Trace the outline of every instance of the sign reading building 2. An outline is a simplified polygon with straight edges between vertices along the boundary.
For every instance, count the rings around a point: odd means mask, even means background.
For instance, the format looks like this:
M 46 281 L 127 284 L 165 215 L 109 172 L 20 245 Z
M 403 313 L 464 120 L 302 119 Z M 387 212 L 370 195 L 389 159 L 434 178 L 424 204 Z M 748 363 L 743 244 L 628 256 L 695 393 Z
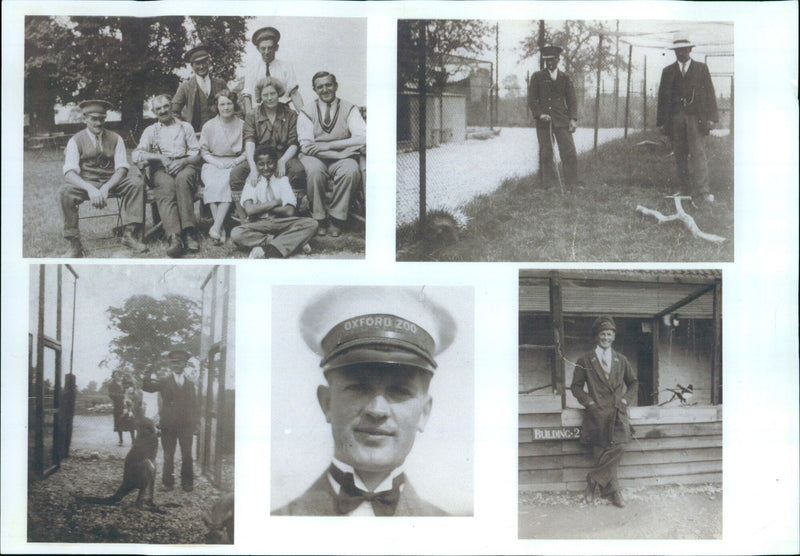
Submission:
M 581 427 L 573 426 L 571 427 L 536 427 L 532 429 L 533 433 L 533 441 L 571 440 L 578 440 L 580 437 Z

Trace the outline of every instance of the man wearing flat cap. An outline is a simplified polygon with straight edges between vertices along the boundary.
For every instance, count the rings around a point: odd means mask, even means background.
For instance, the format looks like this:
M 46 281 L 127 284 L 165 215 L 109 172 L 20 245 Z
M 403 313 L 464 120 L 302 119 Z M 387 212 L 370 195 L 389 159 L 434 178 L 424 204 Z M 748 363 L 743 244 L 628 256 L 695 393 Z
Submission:
M 616 336 L 616 324 L 611 316 L 600 316 L 593 322 L 592 331 L 596 347 L 577 361 L 574 372 L 571 387 L 572 394 L 585 408 L 580 441 L 592 446 L 595 465 L 587 475 L 587 484 L 584 494 L 585 501 L 593 501 L 595 489 L 599 486 L 601 495 L 610 499 L 614 505 L 621 508 L 625 505 L 617 480 L 617 469 L 625 447 L 631 435 L 631 429 L 628 408 L 637 400 L 638 382 L 636 372 L 625 357 L 611 348 Z
M 216 107 L 213 102 L 216 93 L 226 88 L 226 83 L 221 78 L 209 76 L 210 64 L 210 55 L 208 47 L 204 45 L 199 45 L 186 52 L 183 59 L 191 65 L 194 75 L 181 83 L 172 99 L 172 111 L 175 117 L 191 124 L 195 132 L 200 132 L 204 124 L 216 115 Z
M 85 252 L 80 239 L 78 210 L 81 203 L 88 200 L 96 208 L 101 209 L 105 207 L 110 196 L 117 197 L 121 203 L 122 222 L 125 227 L 121 243 L 136 253 L 146 252 L 147 248 L 135 236 L 144 219 L 144 182 L 137 176 L 133 177 L 128 175 L 129 166 L 124 143 L 119 135 L 103 127 L 111 104 L 103 100 L 87 100 L 78 104 L 87 127 L 70 138 L 65 150 L 65 159 L 63 170 L 65 184 L 59 190 L 60 206 L 64 222 L 64 237 L 71 246 L 65 257 L 83 257 Z
M 249 63 L 245 71 L 244 84 L 242 95 L 245 114 L 251 113 L 260 101 L 256 92 L 256 84 L 262 77 L 272 77 L 278 79 L 284 87 L 284 94 L 280 97 L 280 102 L 287 104 L 291 101 L 298 112 L 304 105 L 293 67 L 288 63 L 275 57 L 279 49 L 280 33 L 276 28 L 270 26 L 261 28 L 254 32 L 251 40 L 259 52 L 260 58 Z
M 719 118 L 714 87 L 706 64 L 693 60 L 690 55 L 695 45 L 685 37 L 675 39 L 671 48 L 675 52 L 676 62 L 663 69 L 659 87 L 657 107 L 657 125 L 671 140 L 676 162 L 680 190 L 678 194 L 689 195 L 712 204 L 715 200 L 709 186 L 708 166 L 705 145 L 706 137 Z
M 172 490 L 174 486 L 174 462 L 176 445 L 180 443 L 181 461 L 181 485 L 184 491 L 189 492 L 193 490 L 193 469 L 192 448 L 193 436 L 199 433 L 199 415 L 197 407 L 197 395 L 194 382 L 184 373 L 192 354 L 184 350 L 176 349 L 169 352 L 166 357 L 170 374 L 162 378 L 153 378 L 152 372 L 148 374 L 143 382 L 142 390 L 146 392 L 159 392 L 159 422 L 164 461 L 163 460 L 162 482 L 166 490 Z
M 542 187 L 546 188 L 558 183 L 557 169 L 554 162 L 554 143 L 557 143 L 564 170 L 563 185 L 576 185 L 578 180 L 576 151 L 572 135 L 577 127 L 577 103 L 575 91 L 570 78 L 558 68 L 562 48 L 557 46 L 543 46 L 540 54 L 544 62 L 545 68 L 533 74 L 529 83 L 527 103 L 535 123 L 539 149 L 539 170 Z
M 318 355 L 325 383 L 317 387 L 317 400 L 332 433 L 334 447 L 330 465 L 301 496 L 275 511 L 274 515 L 337 516 L 445 516 L 441 509 L 419 497 L 405 475 L 403 467 L 418 434 L 424 432 L 434 402 L 427 389 L 437 369 L 436 356 L 451 344 L 455 336 L 455 322 L 449 312 L 426 297 L 421 290 L 384 287 L 340 287 L 331 289 L 315 297 L 305 308 L 301 316 L 301 329 L 305 342 Z

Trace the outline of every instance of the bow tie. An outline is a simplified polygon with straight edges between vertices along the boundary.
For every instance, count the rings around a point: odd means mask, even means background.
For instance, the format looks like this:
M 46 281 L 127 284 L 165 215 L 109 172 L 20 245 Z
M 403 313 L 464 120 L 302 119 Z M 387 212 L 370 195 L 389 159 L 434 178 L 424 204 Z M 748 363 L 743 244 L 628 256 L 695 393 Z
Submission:
M 343 515 L 350 513 L 365 501 L 370 503 L 376 516 L 394 516 L 400 495 L 400 487 L 406 478 L 402 473 L 393 479 L 392 489 L 374 493 L 364 491 L 355 486 L 353 473 L 345 473 L 332 464 L 328 470 L 334 480 L 340 485 L 339 493 L 337 497 L 337 509 Z

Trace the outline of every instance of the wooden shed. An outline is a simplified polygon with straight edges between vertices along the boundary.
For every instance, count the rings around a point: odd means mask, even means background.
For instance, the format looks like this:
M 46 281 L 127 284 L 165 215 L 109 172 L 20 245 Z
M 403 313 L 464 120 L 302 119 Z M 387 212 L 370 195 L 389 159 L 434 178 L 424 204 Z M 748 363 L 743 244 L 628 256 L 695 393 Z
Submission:
M 721 272 L 714 270 L 659 271 L 558 271 L 520 270 L 519 283 L 519 490 L 582 490 L 586 475 L 593 463 L 589 449 L 578 442 L 584 410 L 569 390 L 576 359 L 593 348 L 591 324 L 598 315 L 611 314 L 618 324 L 614 349 L 624 354 L 637 370 L 639 381 L 637 400 L 630 412 L 634 433 L 619 468 L 620 485 L 680 484 L 722 481 L 722 449 Z

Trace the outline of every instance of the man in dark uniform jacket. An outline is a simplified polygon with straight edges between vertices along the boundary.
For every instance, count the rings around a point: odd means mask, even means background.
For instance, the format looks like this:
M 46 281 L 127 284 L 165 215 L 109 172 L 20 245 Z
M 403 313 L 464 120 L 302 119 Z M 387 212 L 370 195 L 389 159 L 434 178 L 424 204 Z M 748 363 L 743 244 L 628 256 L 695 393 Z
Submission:
M 418 292 L 399 288 L 332 288 L 310 303 L 301 315 L 301 327 L 305 341 L 322 359 L 321 364 L 327 384 L 317 388 L 318 402 L 332 430 L 334 449 L 331 464 L 303 495 L 272 513 L 276 515 L 348 516 L 446 516 L 444 511 L 419 497 L 405 476 L 402 465 L 413 446 L 417 432 L 423 431 L 432 407 L 428 387 L 437 365 L 433 357 L 451 344 L 455 333 L 455 323 L 447 311 Z
M 663 69 L 658 93 L 657 116 L 657 126 L 661 127 L 664 134 L 671 138 L 677 166 L 677 171 L 682 194 L 691 194 L 710 202 L 715 201 L 709 187 L 708 167 L 705 146 L 705 138 L 718 119 L 718 114 L 715 91 L 708 68 L 705 64 L 691 59 L 690 54 L 694 45 L 686 38 L 674 40 L 672 48 L 676 56 L 676 62 Z
M 216 116 L 216 107 L 213 102 L 216 93 L 227 88 L 224 80 L 209 75 L 210 57 L 208 48 L 203 45 L 199 45 L 186 52 L 183 59 L 191 64 L 194 75 L 181 83 L 172 99 L 172 113 L 178 118 L 190 123 L 195 131 L 199 133 L 206 122 Z
M 631 432 L 628 408 L 636 400 L 638 387 L 636 372 L 624 356 L 610 347 L 615 339 L 616 327 L 614 320 L 608 316 L 601 316 L 593 323 L 592 332 L 597 346 L 577 361 L 570 390 L 576 398 L 585 408 L 581 436 L 582 443 L 591 445 L 596 459 L 594 468 L 587 474 L 587 485 L 584 496 L 587 501 L 593 500 L 595 488 L 599 485 L 603 496 L 611 498 L 614 505 L 621 507 L 625 505 L 617 481 L 617 469 Z
M 574 186 L 577 182 L 577 155 L 572 135 L 577 128 L 577 102 L 574 88 L 569 77 L 557 68 L 562 48 L 555 46 L 546 46 L 542 48 L 541 55 L 545 63 L 545 68 L 533 74 L 528 87 L 528 105 L 535 122 L 539 147 L 539 168 L 542 187 L 548 187 L 556 182 L 556 169 L 553 158 L 553 142 L 557 143 L 564 170 L 564 184 Z
M 162 480 L 166 490 L 172 490 L 174 483 L 174 460 L 176 444 L 180 443 L 181 459 L 181 484 L 184 491 L 189 492 L 193 490 L 193 472 L 192 445 L 193 437 L 198 431 L 197 395 L 194 383 L 183 374 L 191 354 L 183 350 L 172 350 L 167 356 L 170 375 L 161 379 L 153 379 L 152 373 L 145 378 L 142 389 L 147 392 L 159 392 L 159 424 L 161 431 L 161 439 L 164 456 Z

